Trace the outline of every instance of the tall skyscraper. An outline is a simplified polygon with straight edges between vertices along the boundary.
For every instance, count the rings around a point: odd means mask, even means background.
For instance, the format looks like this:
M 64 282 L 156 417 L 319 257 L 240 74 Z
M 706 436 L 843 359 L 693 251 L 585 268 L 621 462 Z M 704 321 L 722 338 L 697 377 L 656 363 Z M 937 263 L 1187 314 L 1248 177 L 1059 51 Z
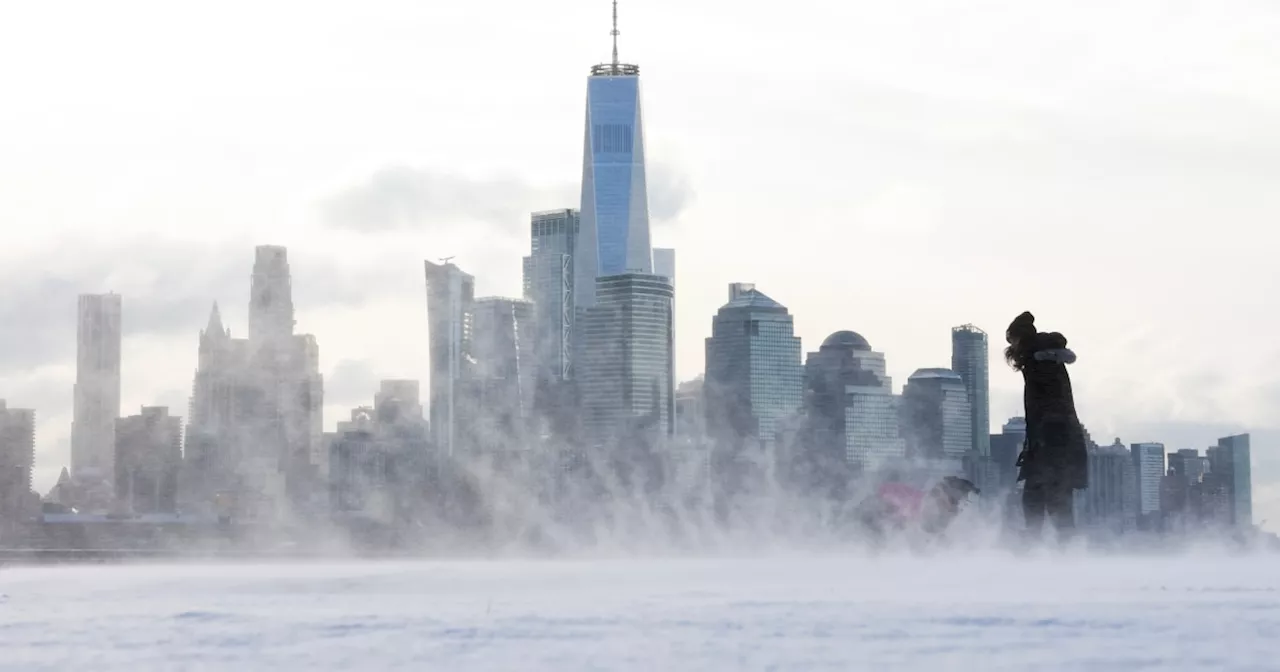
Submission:
M 577 303 L 584 308 L 595 304 L 595 278 L 625 274 L 650 274 L 654 273 L 651 245 L 639 74 L 638 66 L 619 62 L 617 52 L 617 2 L 613 7 L 613 54 L 611 62 L 592 67 L 588 85 L 584 131 L 584 145 L 581 202 L 581 227 L 575 263 Z
M 1131 453 L 1137 476 L 1138 510 L 1139 517 L 1159 513 L 1161 485 L 1165 474 L 1165 448 L 1163 444 L 1149 442 L 1131 444 Z
M 314 494 L 316 476 L 324 472 L 328 454 L 322 431 L 323 386 L 319 368 L 318 343 L 313 335 L 294 333 L 295 315 L 290 272 L 286 247 L 263 245 L 256 248 L 250 288 L 249 335 L 254 382 L 264 391 L 260 413 L 262 430 L 257 439 L 266 449 L 261 457 L 275 462 L 277 471 L 285 475 L 287 494 L 297 505 Z
M 598 281 L 596 304 L 585 311 L 581 319 L 583 354 L 578 376 L 584 424 L 591 446 L 602 447 L 638 433 L 657 443 L 672 435 L 674 412 L 673 384 L 672 301 L 673 292 L 667 277 L 633 273 L 601 277 Z
M 74 395 L 71 466 L 73 480 L 111 483 L 114 477 L 115 421 L 119 417 L 121 388 L 122 299 L 116 293 L 99 295 L 80 295 L 78 305 L 77 368 Z
M 531 219 L 531 255 L 524 258 L 523 272 L 524 298 L 533 301 L 536 321 L 535 351 L 538 369 L 537 374 L 544 386 L 550 387 L 572 378 L 572 356 L 575 310 L 573 260 L 578 238 L 580 219 L 578 211 L 573 209 L 533 212 Z
M 263 454 L 261 437 L 271 432 L 264 410 L 266 392 L 259 383 L 249 339 L 233 337 L 224 324 L 216 302 L 212 308 L 206 328 L 199 335 L 198 365 L 194 377 L 188 415 L 180 493 L 184 510 L 203 513 L 213 513 L 217 494 L 237 491 L 241 475 L 247 471 L 255 471 L 253 480 L 267 487 L 275 464 Z M 258 492 L 262 496 L 273 499 L 280 493 Z
M 1249 527 L 1253 525 L 1252 512 L 1251 458 L 1250 436 L 1248 433 L 1220 438 L 1216 447 L 1210 448 L 1206 451 L 1210 466 L 1210 471 L 1219 485 L 1225 487 L 1228 497 L 1231 523 L 1238 527 Z
M 531 429 L 534 416 L 533 395 L 536 387 L 534 303 L 519 299 L 490 297 L 476 300 L 473 305 L 472 353 L 475 363 L 474 375 L 477 394 L 478 427 L 471 438 L 478 448 L 490 450 L 512 450 L 521 448 Z
M 989 379 L 989 347 L 987 334 L 974 325 L 966 324 L 952 329 L 952 360 L 951 369 L 961 376 L 965 384 L 969 397 L 971 417 L 971 448 L 979 457 L 987 458 L 990 454 Z
M 257 246 L 250 280 L 249 339 L 235 339 L 224 325 L 216 303 L 200 339 L 200 359 L 193 386 L 180 492 L 184 508 L 209 512 L 229 499 L 237 517 L 270 520 L 283 513 L 312 505 L 319 494 L 318 482 L 327 468 L 328 450 L 323 435 L 323 381 L 319 369 L 319 347 L 314 335 L 293 333 L 295 325 L 290 270 L 284 246 Z
M 673 295 L 672 301 L 673 305 L 673 312 L 671 329 L 673 344 L 677 340 L 677 331 L 675 319 L 676 281 L 676 251 L 671 248 L 654 248 L 652 252 L 654 275 L 667 277 L 672 287 Z M 673 349 L 673 371 L 675 366 L 675 353 Z M 671 391 L 672 396 L 675 392 L 674 386 Z
M 449 261 L 438 265 L 426 260 L 425 267 L 427 288 L 430 347 L 430 429 L 436 449 L 447 455 L 453 456 L 460 440 L 466 435 L 474 409 L 468 385 L 474 377 L 474 360 L 472 352 L 474 305 L 474 278 Z
M 712 321 L 712 335 L 706 339 L 706 371 L 704 383 L 708 436 L 719 445 L 734 447 L 745 445 L 772 446 L 776 439 L 777 422 L 800 411 L 803 400 L 803 375 L 801 341 L 794 334 L 793 319 L 786 307 L 753 288 L 738 293 L 731 284 L 729 302 L 722 306 Z
M 968 393 L 963 379 L 951 369 L 930 368 L 916 370 L 909 378 L 902 395 L 901 420 L 903 438 L 906 442 L 908 456 L 914 459 L 955 461 L 957 465 L 971 448 L 971 416 Z
M 1199 451 L 1192 449 L 1181 449 L 1167 455 L 1168 474 L 1182 478 L 1183 482 L 1189 485 L 1201 482 L 1202 478 L 1209 472 L 1209 460 L 1205 457 L 1199 455 Z
M 563 209 L 540 211 L 531 214 L 530 238 L 530 256 L 535 257 L 542 255 L 568 255 L 572 257 L 576 253 L 581 219 L 578 209 Z
M 257 344 L 271 339 L 282 340 L 292 336 L 295 324 L 291 287 L 291 279 L 286 248 L 280 246 L 262 245 L 255 248 L 255 259 L 251 279 L 251 297 L 249 315 L 249 339 Z

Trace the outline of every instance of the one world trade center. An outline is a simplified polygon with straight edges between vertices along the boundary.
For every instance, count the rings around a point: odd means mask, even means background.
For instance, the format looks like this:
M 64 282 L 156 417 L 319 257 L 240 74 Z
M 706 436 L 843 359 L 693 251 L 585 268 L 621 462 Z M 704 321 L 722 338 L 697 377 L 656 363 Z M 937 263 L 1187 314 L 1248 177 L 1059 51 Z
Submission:
M 637 65 L 620 63 L 617 54 L 617 4 L 615 0 L 613 12 L 613 53 L 611 62 L 594 66 L 588 79 L 579 236 L 575 258 L 575 296 L 578 307 L 585 308 L 595 304 L 595 281 L 598 277 L 629 273 L 653 273 L 640 94 L 639 69 Z

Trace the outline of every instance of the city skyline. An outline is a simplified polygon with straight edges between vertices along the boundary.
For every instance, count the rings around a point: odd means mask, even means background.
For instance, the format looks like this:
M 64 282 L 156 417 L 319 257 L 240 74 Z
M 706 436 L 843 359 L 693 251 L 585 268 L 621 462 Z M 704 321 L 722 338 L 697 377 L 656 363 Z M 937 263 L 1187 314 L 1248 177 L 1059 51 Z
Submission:
M 627 52 L 646 64 L 646 100 L 653 165 L 654 244 L 680 248 L 685 271 L 677 310 L 677 379 L 686 380 L 701 370 L 701 344 L 726 282 L 755 281 L 793 312 L 806 352 L 835 330 L 857 329 L 886 353 L 892 379 L 949 361 L 945 329 L 969 321 L 996 335 L 1013 315 L 1028 307 L 1068 335 L 1082 359 L 1073 371 L 1083 420 L 1099 436 L 1198 448 L 1237 430 L 1254 433 L 1256 500 L 1260 510 L 1278 480 L 1268 415 L 1278 389 L 1268 367 L 1223 360 L 1217 353 L 1236 331 L 1268 331 L 1254 311 L 1228 312 L 1216 297 L 1230 293 L 1233 305 L 1262 305 L 1266 277 L 1250 256 L 1266 245 L 1242 245 L 1230 231 L 1266 220 L 1270 205 L 1214 179 L 1215 170 L 1243 171 L 1261 156 L 1235 149 L 1233 130 L 1206 136 L 1191 112 L 1222 102 L 1221 94 L 1194 90 L 1198 103 L 1162 108 L 1162 129 L 1144 134 L 1124 115 L 1099 129 L 1068 103 L 1001 99 L 999 83 L 1016 80 L 1017 71 L 999 70 L 980 98 L 953 111 L 964 135 L 923 134 L 915 145 L 909 132 L 933 126 L 908 114 L 892 124 L 882 104 L 894 87 L 866 84 L 867 66 L 841 70 L 824 60 L 847 106 L 813 126 L 827 130 L 853 124 L 832 139 L 785 123 L 787 106 L 765 102 L 738 120 L 720 99 L 753 81 L 813 102 L 798 79 L 757 57 L 712 81 L 680 65 L 698 62 L 692 45 L 670 38 L 704 28 L 709 7 L 691 6 L 683 24 L 658 27 L 670 8 L 658 3 L 626 9 Z M 569 11 L 561 45 L 533 47 L 538 75 L 523 72 L 503 93 L 544 103 L 469 123 L 441 116 L 457 139 L 391 118 L 387 127 L 416 137 L 346 136 L 350 146 L 309 167 L 283 146 L 322 136 L 311 121 L 288 130 L 267 110 L 249 135 L 264 166 L 289 176 L 279 196 L 263 196 L 269 182 L 237 181 L 219 147 L 223 125 L 195 138 L 191 156 L 165 155 L 146 141 L 149 133 L 125 120 L 119 138 L 142 146 L 110 179 L 95 171 L 106 155 L 88 151 L 75 171 L 54 164 L 66 156 L 48 125 L 20 123 L 25 137 L 3 137 L 16 151 L 0 161 L 0 171 L 32 199 L 0 198 L 0 217 L 40 225 L 6 254 L 6 316 L 28 327 L 6 335 L 5 397 L 12 407 L 37 409 L 38 484 L 48 485 L 68 456 L 70 396 L 67 317 L 75 312 L 57 297 L 114 290 L 125 297 L 122 410 L 164 404 L 180 415 L 189 392 L 195 336 L 215 299 L 229 308 L 227 321 L 241 336 L 248 331 L 242 299 L 248 273 L 245 251 L 255 243 L 283 243 L 293 250 L 299 326 L 322 339 L 327 429 L 383 376 L 427 379 L 420 262 L 453 253 L 478 280 L 478 293 L 518 296 L 518 267 L 528 237 L 478 234 L 505 222 L 522 233 L 530 210 L 576 206 L 571 185 L 581 164 L 581 72 L 605 47 L 606 4 L 596 12 Z M 413 235 L 367 216 L 358 239 L 319 225 L 361 203 L 313 211 L 314 202 L 361 191 L 373 187 L 412 187 L 424 178 L 462 194 L 506 193 L 505 211 L 443 212 L 479 227 L 439 227 L 440 204 L 417 211 Z M 1048 277 L 1010 288 L 1007 277 L 1022 263 L 1011 241 L 1028 220 L 1049 230 L 1087 221 L 1046 262 L 1081 269 L 1070 298 Z M 1053 133 L 1089 138 L 1134 132 L 1140 141 L 1106 156 L 1149 178 L 1124 182 L 1142 201 L 1090 182 L 1091 171 L 1062 155 L 1070 143 Z M 776 173 L 806 168 L 777 143 L 782 139 L 821 154 L 820 137 L 860 159 L 810 174 L 803 190 L 779 182 Z M 1017 380 L 994 352 L 990 358 L 992 423 L 1017 414 Z M 1013 124 L 1032 138 L 1028 148 L 994 134 L 980 119 L 986 111 L 1014 117 L 1028 105 L 1041 124 Z M 1048 172 L 1021 175 L 1016 198 L 982 209 L 1002 171 L 1034 159 Z M 1158 267 L 1212 266 L 1229 251 L 1232 272 L 1211 285 L 1190 285 Z M 1185 235 L 1168 223 L 1215 222 L 1215 239 L 1194 245 L 1199 259 L 1167 249 Z M 752 150 L 772 159 L 765 178 L 733 169 L 749 125 Z M 926 97 L 950 95 L 946 86 L 901 64 L 893 74 Z M 975 139 L 1006 152 L 971 166 L 954 156 Z M 53 178 L 87 205 L 42 208 Z M 1002 271 L 985 276 L 949 258 L 974 254 Z M 1119 282 L 1129 295 L 1178 295 L 1179 303 L 1126 301 L 1113 288 Z M 1027 28 L 1062 37 L 1081 29 L 1090 11 L 1055 28 Z M 1139 62 L 1157 77 L 1151 101 L 1172 95 L 1154 60 Z M 407 171 L 385 173 L 365 152 L 393 156 Z M 1078 261 L 1083 251 L 1116 269 L 1088 274 Z M 422 87 L 421 73 L 392 70 L 406 91 Z M 1274 105 L 1274 88 L 1250 89 L 1256 105 Z M 799 25 L 784 20 L 775 35 L 794 44 Z M 942 159 L 947 175 L 920 174 L 926 159 Z M 1149 219 L 1163 222 L 1158 244 L 1138 226 Z M 928 276 L 910 277 L 921 255 L 937 265 Z M 1201 202 L 1188 185 L 1212 186 L 1220 197 Z M 103 123 L 89 118 L 70 130 L 72 140 Z M 436 86 L 446 92 L 474 72 L 462 71 Z M 838 255 L 855 242 L 881 254 Z M 869 179 L 861 163 L 889 172 L 892 179 Z M 835 184 L 853 185 L 848 200 L 830 197 Z M 470 112 L 492 101 L 482 92 L 463 106 Z M 1232 65 L 1259 58 L 1238 53 L 1217 57 Z M 534 15 L 517 8 L 504 32 Z M 1149 264 L 1141 277 L 1122 273 L 1125 264 Z M 1279 354 L 1264 344 L 1257 358 L 1269 363 Z M 1169 140 L 1170 129 L 1200 139 L 1195 142 Z M 219 201 L 218 216 L 201 211 L 209 198 Z M 994 47 L 1012 51 L 1020 41 L 1004 37 Z M 512 133 L 545 135 L 551 140 L 514 140 Z M 1249 128 L 1254 110 L 1231 113 Z M 176 90 L 182 106 L 191 100 L 184 81 Z M 1151 161 L 1152 145 L 1175 161 Z M 204 170 L 218 179 L 179 181 Z M 884 37 L 867 43 L 897 54 Z M 264 95 L 249 77 L 244 95 Z M 759 17 L 733 17 L 738 30 Z M 167 230 L 175 212 L 186 228 Z M 300 86 L 292 106 L 311 95 Z M 35 268 L 23 259 L 49 258 Z

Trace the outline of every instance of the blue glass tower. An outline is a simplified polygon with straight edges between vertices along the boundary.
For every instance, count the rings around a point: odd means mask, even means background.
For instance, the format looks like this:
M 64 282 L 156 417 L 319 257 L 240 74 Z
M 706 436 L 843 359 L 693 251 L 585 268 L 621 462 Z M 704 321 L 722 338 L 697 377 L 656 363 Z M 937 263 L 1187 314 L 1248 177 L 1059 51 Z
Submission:
M 585 122 L 580 235 L 575 262 L 575 293 L 578 306 L 584 308 L 595 304 L 595 278 L 630 273 L 652 274 L 653 270 L 648 208 L 638 66 L 619 62 L 617 54 L 616 1 L 614 5 L 613 62 L 594 66 L 589 77 Z

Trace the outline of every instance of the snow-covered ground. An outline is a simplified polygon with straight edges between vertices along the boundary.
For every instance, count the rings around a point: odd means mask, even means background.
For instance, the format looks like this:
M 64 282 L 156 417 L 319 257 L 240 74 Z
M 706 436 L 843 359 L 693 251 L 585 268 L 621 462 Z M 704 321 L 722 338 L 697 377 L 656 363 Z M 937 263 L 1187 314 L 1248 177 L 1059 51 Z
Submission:
M 117 566 L 0 568 L 0 670 L 562 670 L 1089 670 L 1280 670 L 1280 563 L 1268 556 L 1230 557 L 1206 553 L 1176 557 L 1114 557 L 1018 558 L 999 554 L 928 558 L 815 556 L 732 559 L 522 560 L 301 564 Z

